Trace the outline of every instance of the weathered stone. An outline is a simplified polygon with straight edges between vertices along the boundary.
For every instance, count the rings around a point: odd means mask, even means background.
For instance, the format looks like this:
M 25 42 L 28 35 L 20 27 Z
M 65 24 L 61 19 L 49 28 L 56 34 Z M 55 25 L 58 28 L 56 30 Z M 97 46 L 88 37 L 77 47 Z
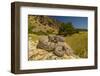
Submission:
M 54 35 L 49 35 L 48 38 L 49 41 L 52 42 L 56 43 L 59 42 L 64 42 L 64 37 L 57 35 L 58 36 Z
M 43 55 L 47 53 L 48 52 L 42 49 L 37 49 L 39 55 Z
M 55 35 L 49 35 L 48 38 L 49 42 L 54 42 L 55 43 L 56 42 Z
M 54 60 L 63 59 L 67 59 L 80 58 L 78 56 L 74 54 L 74 52 L 70 46 L 65 42 L 63 37 L 58 35 L 51 35 L 49 36 L 40 36 L 39 40 L 33 41 L 32 42 L 32 38 L 29 38 L 29 60 Z
M 50 35 L 47 37 L 48 36 L 40 38 L 38 43 L 37 48 L 42 49 L 43 49 L 50 52 L 50 51 L 54 51 L 53 52 L 55 55 L 60 57 L 64 55 L 65 52 L 67 55 L 71 55 L 72 53 L 72 49 L 71 51 L 69 46 L 67 46 L 67 45 L 64 41 L 64 37 L 59 36 L 57 35 L 58 36 L 54 35 Z
M 64 51 L 62 46 L 57 46 L 55 49 L 54 54 L 58 56 L 58 57 L 62 57 L 64 55 Z
M 53 51 L 55 48 L 55 43 L 51 42 L 48 42 L 48 51 Z
M 44 55 L 38 55 L 33 59 L 37 60 L 41 60 L 46 56 Z
M 39 38 L 39 42 L 48 42 L 48 36 L 40 36 Z
M 37 48 L 47 50 L 48 48 L 48 37 L 44 36 L 46 37 L 40 37 L 39 41 L 37 45 Z
M 60 36 L 55 36 L 57 42 L 64 42 L 64 37 Z
M 73 55 L 73 51 L 70 49 L 68 47 L 66 51 L 65 49 L 65 53 L 69 56 L 69 55 Z
M 52 55 L 50 59 L 55 59 L 56 61 L 57 56 L 53 55 Z
M 28 55 L 30 59 L 33 55 L 33 51 L 29 51 Z
M 64 46 L 65 54 L 69 55 L 67 56 L 74 55 L 74 53 L 70 46 L 66 43 L 64 41 Z

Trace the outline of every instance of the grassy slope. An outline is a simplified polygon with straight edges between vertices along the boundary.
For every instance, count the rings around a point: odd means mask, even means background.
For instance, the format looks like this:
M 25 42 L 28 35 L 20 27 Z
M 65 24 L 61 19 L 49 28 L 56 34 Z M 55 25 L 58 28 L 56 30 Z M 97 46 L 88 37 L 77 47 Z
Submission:
M 87 36 L 88 38 L 88 33 L 86 32 L 81 32 L 78 34 L 73 34 L 72 36 L 68 36 L 65 38 L 66 42 L 70 45 L 77 55 L 78 55 L 83 58 L 86 58 L 88 54 L 87 55 L 88 49 L 87 48 L 88 44 L 88 40 Z

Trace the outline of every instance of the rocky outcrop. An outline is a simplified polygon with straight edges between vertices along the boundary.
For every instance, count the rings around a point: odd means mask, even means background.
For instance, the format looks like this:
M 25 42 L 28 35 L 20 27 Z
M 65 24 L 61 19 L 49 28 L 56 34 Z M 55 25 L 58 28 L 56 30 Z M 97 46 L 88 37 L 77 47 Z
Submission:
M 33 41 L 31 36 L 30 38 L 29 36 L 29 43 L 28 41 L 29 46 L 28 50 L 29 48 L 28 56 L 28 60 L 53 60 L 68 59 L 78 59 L 79 57 L 73 53 L 73 51 L 67 43 L 63 42 L 60 41 L 56 43 L 52 42 L 49 41 L 49 36 L 41 36 L 39 40 L 37 40 Z M 46 44 L 45 45 L 47 46 L 42 46 L 45 44 L 44 43 L 44 42 L 51 43 L 49 46 Z M 63 49 L 62 46 L 66 47 L 66 48 L 66 51 L 64 49 L 65 49 L 64 47 Z M 41 41 L 41 44 L 44 44 L 42 45 L 41 46 L 40 48 L 40 43 Z M 57 35 L 56 37 L 58 37 Z M 64 50 L 60 50 L 62 49 Z
M 45 33 L 45 35 L 50 34 L 57 34 L 59 29 L 60 24 L 61 23 L 52 18 L 48 16 L 46 16 L 38 15 L 40 16 L 36 15 L 29 15 L 28 18 L 28 30 L 30 34 L 33 33 L 40 35 L 44 35 Z
M 37 46 L 38 49 L 42 49 L 50 52 L 52 51 L 56 56 L 60 57 L 64 56 L 64 53 L 68 54 L 66 55 L 70 55 L 74 54 L 72 49 L 64 42 L 64 37 L 57 35 L 50 35 L 48 36 L 44 36 L 43 38 L 43 36 L 40 38 L 38 43 Z

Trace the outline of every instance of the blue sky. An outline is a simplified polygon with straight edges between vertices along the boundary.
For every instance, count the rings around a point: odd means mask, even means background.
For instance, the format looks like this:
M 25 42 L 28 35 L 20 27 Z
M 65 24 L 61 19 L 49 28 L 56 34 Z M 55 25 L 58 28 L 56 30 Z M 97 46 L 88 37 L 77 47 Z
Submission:
M 68 16 L 48 16 L 55 19 L 61 22 L 67 23 L 68 22 L 72 22 L 73 26 L 76 28 L 87 29 L 88 25 L 88 17 L 80 17 Z

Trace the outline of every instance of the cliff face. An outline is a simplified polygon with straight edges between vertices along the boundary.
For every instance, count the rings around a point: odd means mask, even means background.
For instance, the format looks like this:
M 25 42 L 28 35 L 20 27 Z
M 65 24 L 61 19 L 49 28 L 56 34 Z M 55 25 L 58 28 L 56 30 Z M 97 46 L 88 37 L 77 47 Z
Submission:
M 52 33 L 57 34 L 58 33 L 59 25 L 60 27 L 60 22 L 57 21 L 57 20 L 50 18 L 52 17 L 44 16 L 39 16 L 33 15 L 29 15 L 28 18 L 28 29 L 29 33 L 33 33 L 31 32 L 36 33 L 40 33 L 41 32 L 47 34 L 45 33 L 50 33 L 48 34 Z

